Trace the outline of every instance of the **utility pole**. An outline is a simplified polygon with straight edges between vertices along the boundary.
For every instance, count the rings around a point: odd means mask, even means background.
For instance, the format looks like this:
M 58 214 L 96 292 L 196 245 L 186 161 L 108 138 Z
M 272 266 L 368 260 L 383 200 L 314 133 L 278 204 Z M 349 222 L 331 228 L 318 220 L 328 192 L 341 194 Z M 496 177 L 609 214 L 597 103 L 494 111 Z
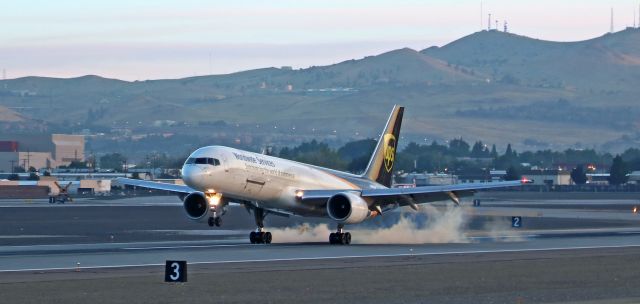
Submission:
M 12 174 L 15 173 L 15 166 L 16 160 L 11 160 L 9 161 L 11 164 L 11 172 Z
M 25 172 L 28 172 L 28 170 L 30 167 L 30 152 L 31 151 L 27 150 L 26 158 L 27 162 L 27 167 L 25 167 Z
M 489 13 L 488 16 L 488 26 L 487 30 L 490 31 L 491 29 L 491 13 Z

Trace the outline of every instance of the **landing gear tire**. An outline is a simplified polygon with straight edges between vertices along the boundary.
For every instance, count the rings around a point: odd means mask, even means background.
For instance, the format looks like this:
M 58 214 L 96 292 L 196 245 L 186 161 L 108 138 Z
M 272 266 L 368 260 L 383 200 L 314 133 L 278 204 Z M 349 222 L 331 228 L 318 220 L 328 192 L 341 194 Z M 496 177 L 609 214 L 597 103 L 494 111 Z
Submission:
M 341 240 L 343 245 L 349 245 L 351 242 L 351 234 L 348 232 L 342 234 L 342 240 Z
M 269 232 L 251 232 L 250 235 L 250 240 L 251 244 L 270 244 L 272 241 L 272 234 Z
M 329 240 L 330 244 L 337 244 L 338 242 L 337 233 L 330 233 Z
M 264 234 L 263 232 L 262 239 L 263 243 L 268 244 L 270 244 L 272 240 L 272 234 L 269 232 L 265 232 Z
M 217 226 L 215 227 L 220 227 L 222 224 L 222 218 L 220 217 L 209 217 L 208 221 L 207 221 L 209 226 L 212 227 Z
M 331 233 L 329 237 L 329 241 L 331 245 L 332 244 L 347 245 L 351 243 L 351 235 L 349 232 L 343 233 L 338 232 L 334 233 Z

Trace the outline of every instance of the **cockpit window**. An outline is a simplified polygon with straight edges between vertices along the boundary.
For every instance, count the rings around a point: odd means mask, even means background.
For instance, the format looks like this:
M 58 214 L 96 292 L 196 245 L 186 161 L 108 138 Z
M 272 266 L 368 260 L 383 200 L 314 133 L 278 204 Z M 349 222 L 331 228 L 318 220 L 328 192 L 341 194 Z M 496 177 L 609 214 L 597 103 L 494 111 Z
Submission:
M 189 158 L 188 160 L 187 158 L 186 164 L 206 164 L 214 166 L 218 166 L 220 165 L 220 161 L 218 159 L 214 158 Z

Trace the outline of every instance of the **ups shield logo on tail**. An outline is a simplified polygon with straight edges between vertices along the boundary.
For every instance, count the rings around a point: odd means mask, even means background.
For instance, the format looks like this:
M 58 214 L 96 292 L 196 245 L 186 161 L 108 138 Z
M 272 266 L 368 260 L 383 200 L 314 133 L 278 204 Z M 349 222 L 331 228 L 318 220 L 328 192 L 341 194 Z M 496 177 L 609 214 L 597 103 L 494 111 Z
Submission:
M 385 134 L 384 137 L 384 148 L 383 152 L 384 158 L 384 164 L 386 172 L 390 173 L 392 171 L 395 158 L 396 144 L 396 139 L 394 135 L 392 134 Z

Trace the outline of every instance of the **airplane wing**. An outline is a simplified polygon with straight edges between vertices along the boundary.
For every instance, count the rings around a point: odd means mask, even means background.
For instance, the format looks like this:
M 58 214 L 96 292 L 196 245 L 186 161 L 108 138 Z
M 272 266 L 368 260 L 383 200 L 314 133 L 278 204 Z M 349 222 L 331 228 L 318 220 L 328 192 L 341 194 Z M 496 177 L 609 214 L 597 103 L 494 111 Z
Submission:
M 436 186 L 427 186 L 407 188 L 391 188 L 355 190 L 351 189 L 333 190 L 304 190 L 301 199 L 304 203 L 319 205 L 326 203 L 327 199 L 338 193 L 347 192 L 355 192 L 364 198 L 368 198 L 376 204 L 388 204 L 397 203 L 402 206 L 449 200 L 456 200 L 457 198 L 470 196 L 478 190 L 519 186 L 530 182 L 527 180 L 519 180 L 517 181 L 512 181 L 481 183 L 475 183 L 459 184 Z
M 189 193 L 197 191 L 185 185 L 180 185 L 149 181 L 136 179 L 122 178 L 118 178 L 114 181 L 119 184 L 139 187 L 151 189 L 168 191 L 178 193 L 188 194 Z

